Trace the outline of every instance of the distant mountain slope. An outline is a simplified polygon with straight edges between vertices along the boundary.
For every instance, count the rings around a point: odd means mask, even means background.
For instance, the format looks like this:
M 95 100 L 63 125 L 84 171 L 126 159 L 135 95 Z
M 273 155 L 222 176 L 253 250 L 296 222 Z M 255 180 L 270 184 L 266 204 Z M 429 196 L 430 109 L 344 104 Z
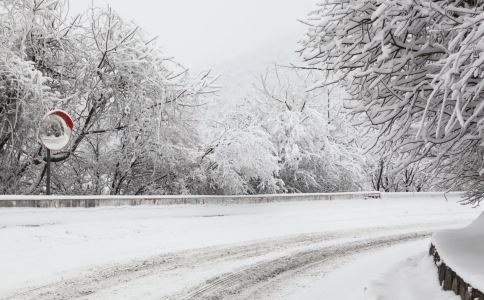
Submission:
M 218 120 L 229 111 L 237 110 L 240 106 L 244 104 L 244 100 L 254 95 L 254 90 L 253 85 L 258 82 L 259 76 L 266 73 L 268 69 L 274 66 L 275 64 L 286 65 L 299 62 L 299 58 L 296 52 L 298 48 L 298 36 L 295 34 L 289 34 L 276 39 L 257 49 L 213 67 L 213 73 L 220 76 L 218 83 L 221 87 L 217 95 L 207 107 L 206 116 L 213 119 Z

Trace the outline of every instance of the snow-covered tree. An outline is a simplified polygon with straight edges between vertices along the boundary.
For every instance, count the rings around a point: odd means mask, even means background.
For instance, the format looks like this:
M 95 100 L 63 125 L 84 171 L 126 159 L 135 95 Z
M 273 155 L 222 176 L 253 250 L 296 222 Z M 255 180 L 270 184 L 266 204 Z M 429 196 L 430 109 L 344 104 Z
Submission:
M 477 186 L 482 185 L 483 152 L 482 143 L 483 139 L 484 109 L 483 93 L 484 83 L 484 47 L 482 42 L 484 33 L 482 18 L 484 11 L 484 1 L 420 0 L 410 1 L 376 0 L 356 0 L 336 1 L 326 0 L 319 3 L 319 8 L 313 12 L 308 22 L 309 28 L 302 52 L 304 58 L 308 64 L 308 68 L 318 70 L 326 76 L 315 88 L 320 88 L 332 82 L 344 82 L 352 100 L 350 105 L 356 113 L 365 114 L 370 124 L 379 128 L 378 145 L 381 151 L 401 153 L 404 158 L 399 166 L 400 170 L 425 158 L 431 158 L 430 169 L 441 171 L 457 179 L 456 183 L 472 184 L 476 193 L 469 203 L 478 203 L 483 195 Z
M 328 93 L 315 90 L 309 92 L 308 87 L 314 78 L 311 73 L 287 68 L 273 67 L 255 84 L 253 94 L 235 110 L 226 114 L 224 119 L 213 128 L 214 141 L 210 143 L 201 159 L 202 169 L 206 170 L 208 186 L 205 190 L 214 193 L 229 193 L 244 194 L 286 192 L 327 192 L 357 190 L 370 186 L 363 166 L 365 162 L 362 148 L 357 145 L 357 130 L 353 128 L 335 99 L 328 110 Z M 339 96 L 336 91 L 329 96 L 335 98 Z
M 180 186 L 178 191 L 185 190 L 182 177 L 187 176 L 186 171 L 197 155 L 196 136 L 190 123 L 191 107 L 196 107 L 206 93 L 210 93 L 211 78 L 206 75 L 194 78 L 179 64 L 159 51 L 154 40 L 146 37 L 142 29 L 121 19 L 117 14 L 109 9 L 93 9 L 72 19 L 68 15 L 68 2 L 56 0 L 37 1 L 33 0 L 0 1 L 0 40 L 1 69 L 0 86 L 6 87 L 0 91 L 0 117 L 2 122 L 0 152 L 2 163 L 1 181 L 3 193 L 39 191 L 39 184 L 45 172 L 45 160 L 42 155 L 42 148 L 34 138 L 39 119 L 48 109 L 63 108 L 74 117 L 76 126 L 71 144 L 65 150 L 53 153 L 52 161 L 58 166 L 53 179 L 54 190 L 65 193 L 143 193 L 155 190 L 159 193 L 169 193 L 174 186 Z
M 377 191 L 394 192 L 413 192 L 428 191 L 432 189 L 432 184 L 439 182 L 433 178 L 426 170 L 424 162 L 420 162 L 404 169 L 397 173 L 393 172 L 399 161 L 390 156 L 388 157 L 381 157 L 377 155 L 373 156 L 370 155 L 370 160 L 373 160 L 371 179 L 372 188 Z
M 221 135 L 209 147 L 202 159 L 202 167 L 206 170 L 208 178 L 209 189 L 216 193 L 231 194 L 245 194 L 274 193 L 282 191 L 283 183 L 279 178 L 280 166 L 276 148 L 273 144 L 269 135 L 260 125 L 255 119 L 252 114 L 240 112 L 228 114 L 224 123 L 224 129 Z
M 357 132 L 346 118 L 344 111 L 340 109 L 337 98 L 341 96 L 336 90 L 330 94 L 326 91 L 310 90 L 309 88 L 314 79 L 313 73 L 275 67 L 264 76 L 256 86 L 259 92 L 253 104 L 261 121 L 261 126 L 268 132 L 280 158 L 280 177 L 284 182 L 286 191 L 293 192 L 327 192 L 360 190 L 365 184 L 365 172 L 362 167 L 365 162 L 361 148 L 356 143 Z M 329 99 L 333 99 L 332 105 Z

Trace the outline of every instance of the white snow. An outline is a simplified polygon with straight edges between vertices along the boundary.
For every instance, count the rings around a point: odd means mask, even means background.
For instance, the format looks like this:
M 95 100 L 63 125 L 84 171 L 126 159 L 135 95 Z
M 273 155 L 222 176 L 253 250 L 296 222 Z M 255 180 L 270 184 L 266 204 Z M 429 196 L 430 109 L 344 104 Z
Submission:
M 442 197 L 415 198 L 401 195 L 385 195 L 383 199 L 361 200 L 306 201 L 260 204 L 216 205 L 191 205 L 144 207 L 129 207 L 78 209 L 0 209 L 0 283 L 0 298 L 28 287 L 33 287 L 78 275 L 93 267 L 114 263 L 121 263 L 176 251 L 268 239 L 277 239 L 304 234 L 323 233 L 331 234 L 344 232 L 355 238 L 376 237 L 386 233 L 415 232 L 449 228 L 458 228 L 469 224 L 482 210 L 459 205 L 454 198 L 447 201 Z M 186 276 L 178 274 L 177 280 Z
M 385 300 L 460 300 L 451 292 L 443 292 L 438 282 L 437 271 L 432 260 L 424 249 L 429 246 L 430 240 L 423 240 L 406 243 L 389 248 L 375 251 L 349 258 L 341 262 L 342 266 L 332 266 L 335 270 L 321 268 L 299 277 L 289 286 L 281 287 L 275 286 L 275 291 L 271 291 L 268 299 L 294 300 L 303 299 Z
M 448 230 L 435 233 L 432 240 L 437 249 L 442 261 L 451 268 L 466 282 L 480 291 L 484 291 L 484 212 L 471 224 L 465 228 L 454 230 Z
M 373 13 L 371 17 L 371 19 L 372 21 L 381 16 L 386 9 L 387 4 L 383 3 L 378 6 L 378 7 Z
M 366 300 L 414 300 L 418 299 L 433 300 L 460 300 L 460 297 L 455 295 L 452 291 L 443 291 L 439 284 L 438 279 L 437 271 L 432 258 L 424 251 L 420 251 L 422 247 L 418 248 L 414 248 L 413 253 L 416 249 L 420 253 L 409 256 L 406 252 L 398 252 L 393 255 L 402 255 L 406 258 L 384 274 L 378 279 L 373 281 L 368 288 L 366 295 Z

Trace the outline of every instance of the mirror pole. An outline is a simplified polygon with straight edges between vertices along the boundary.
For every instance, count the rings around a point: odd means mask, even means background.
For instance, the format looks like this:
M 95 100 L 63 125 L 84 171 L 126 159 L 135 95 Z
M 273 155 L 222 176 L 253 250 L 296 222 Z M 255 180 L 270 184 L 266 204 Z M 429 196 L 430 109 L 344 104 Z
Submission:
M 46 193 L 47 195 L 51 195 L 50 187 L 51 185 L 51 150 L 47 148 L 47 154 L 46 179 Z

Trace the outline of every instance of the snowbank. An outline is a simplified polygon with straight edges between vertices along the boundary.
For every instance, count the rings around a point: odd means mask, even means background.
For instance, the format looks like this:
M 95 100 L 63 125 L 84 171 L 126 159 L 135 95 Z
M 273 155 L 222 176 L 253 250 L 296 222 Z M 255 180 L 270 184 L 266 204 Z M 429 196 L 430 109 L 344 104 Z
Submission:
M 467 283 L 482 293 L 484 290 L 484 212 L 476 220 L 468 226 L 462 229 L 453 230 L 449 230 L 438 232 L 433 235 L 432 242 L 436 249 L 442 261 Z

